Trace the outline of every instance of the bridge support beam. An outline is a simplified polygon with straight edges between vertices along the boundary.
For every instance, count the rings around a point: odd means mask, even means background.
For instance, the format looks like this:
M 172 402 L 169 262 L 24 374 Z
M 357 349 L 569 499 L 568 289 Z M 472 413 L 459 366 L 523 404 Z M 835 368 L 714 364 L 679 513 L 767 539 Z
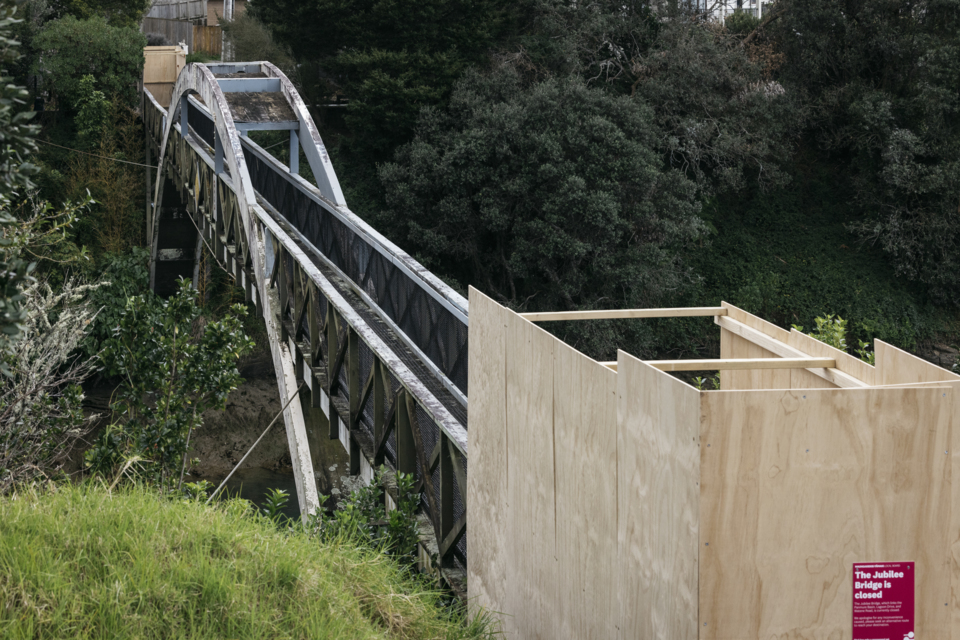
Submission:
M 276 288 L 271 288 L 265 277 L 267 261 L 265 242 L 258 232 L 254 232 L 250 237 L 254 259 L 254 271 L 262 303 L 261 310 L 265 323 L 281 399 L 285 402 L 293 395 L 297 395 L 284 410 L 284 420 L 301 514 L 304 521 L 320 507 L 308 436 L 298 391 L 299 384 L 294 361 L 296 354 L 291 352 L 287 342 L 281 339 L 279 319 L 273 311 L 280 308 L 279 299 Z

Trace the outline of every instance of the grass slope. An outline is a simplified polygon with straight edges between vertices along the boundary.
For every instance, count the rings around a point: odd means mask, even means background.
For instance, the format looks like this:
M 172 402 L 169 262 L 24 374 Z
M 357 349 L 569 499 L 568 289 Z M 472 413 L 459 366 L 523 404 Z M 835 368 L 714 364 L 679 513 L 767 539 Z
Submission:
M 56 491 L 0 498 L 0 638 L 336 638 L 341 639 L 482 637 L 481 623 L 466 627 L 439 608 L 439 596 L 404 574 L 390 558 L 345 542 L 325 546 L 299 533 L 283 534 L 269 523 L 251 517 L 239 501 L 208 508 L 196 502 L 166 500 L 146 489 L 135 488 L 109 493 L 102 488 L 88 485 L 59 487 Z

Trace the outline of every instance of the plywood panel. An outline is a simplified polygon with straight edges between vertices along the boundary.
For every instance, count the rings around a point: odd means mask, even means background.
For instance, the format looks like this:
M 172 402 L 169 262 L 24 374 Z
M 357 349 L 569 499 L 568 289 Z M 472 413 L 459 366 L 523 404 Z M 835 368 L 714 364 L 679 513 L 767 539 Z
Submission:
M 172 98 L 174 83 L 155 83 L 153 84 L 144 84 L 145 88 L 150 91 L 150 92 L 160 105 L 165 108 L 169 108 L 169 105 Z
M 558 570 L 557 638 L 568 638 L 604 640 L 616 637 L 618 607 L 616 575 L 620 569 L 617 553 L 617 453 L 616 412 L 617 374 L 561 342 L 555 344 L 554 377 L 554 420 L 556 471 L 556 518 Z
M 508 446 L 507 476 L 509 552 L 510 562 L 507 572 L 506 606 L 513 609 L 505 620 L 505 629 L 522 639 L 555 639 L 557 576 L 553 410 L 554 338 L 536 326 L 514 314 L 508 313 L 506 340 L 507 401 L 506 406 Z
M 619 638 L 626 640 L 641 638 L 685 639 L 697 637 L 698 621 L 697 603 L 699 524 L 699 454 L 700 394 L 694 388 L 620 351 L 618 355 L 618 397 L 617 401 L 618 473 Z
M 720 371 L 721 389 L 725 390 L 746 389 L 785 389 L 792 388 L 793 373 L 803 374 L 815 378 L 817 377 L 805 371 L 777 370 L 748 370 L 744 371 Z M 731 332 L 721 328 L 721 359 L 738 358 L 778 358 L 779 356 Z
M 175 83 L 179 74 L 185 65 L 185 54 L 177 47 L 166 47 L 145 47 L 144 52 L 145 65 L 143 82 L 149 84 L 156 83 Z
M 934 382 L 941 381 L 960 381 L 960 376 L 936 365 L 879 340 L 875 340 L 875 346 L 877 377 L 877 384 L 889 385 L 894 384 Z
M 837 362 L 836 368 L 862 381 L 868 385 L 873 385 L 875 381 L 875 368 L 851 354 L 842 351 L 803 333 L 793 330 L 789 333 L 788 344 L 793 347 L 813 356 L 835 358 Z
M 952 390 L 946 388 L 708 392 L 702 394 L 701 468 L 700 629 L 702 638 L 850 638 L 852 562 L 912 560 L 917 562 L 917 637 L 950 638 L 951 561 L 950 545 L 958 537 L 951 529 L 951 486 Z
M 505 403 L 506 393 L 506 310 L 472 287 L 469 292 L 471 312 L 469 366 L 470 409 L 469 416 L 469 473 L 467 477 L 468 548 L 470 555 L 468 566 L 468 590 L 469 602 L 474 611 L 481 607 L 496 611 L 506 599 L 507 588 L 508 548 L 507 516 L 510 512 L 507 493 L 507 440 Z

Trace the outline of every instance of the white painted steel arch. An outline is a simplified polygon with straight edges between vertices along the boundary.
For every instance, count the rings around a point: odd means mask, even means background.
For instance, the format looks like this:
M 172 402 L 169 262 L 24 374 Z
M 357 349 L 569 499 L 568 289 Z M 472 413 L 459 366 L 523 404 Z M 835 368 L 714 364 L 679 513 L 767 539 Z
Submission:
M 151 242 L 151 287 L 154 279 L 154 267 L 157 257 L 157 244 L 166 157 L 169 139 L 176 121 L 186 124 L 186 117 L 174 120 L 189 95 L 197 94 L 212 114 L 216 133 L 235 193 L 244 233 L 247 239 L 256 285 L 260 295 L 260 310 L 265 321 L 282 403 L 297 393 L 298 387 L 293 355 L 288 344 L 280 340 L 279 321 L 272 310 L 280 306 L 266 279 L 266 252 L 264 239 L 254 213 L 257 203 L 237 129 L 228 103 L 212 69 L 227 73 L 239 69 L 250 70 L 255 67 L 271 78 L 279 78 L 282 92 L 299 121 L 300 131 L 308 134 L 308 144 L 300 142 L 325 195 L 338 203 L 343 204 L 342 191 L 317 130 L 302 101 L 290 82 L 277 68 L 267 62 L 210 65 L 191 64 L 184 68 L 176 82 L 167 115 L 159 157 L 152 218 L 149 231 Z M 284 409 L 284 418 L 301 511 L 305 517 L 320 506 L 300 400 L 297 396 Z

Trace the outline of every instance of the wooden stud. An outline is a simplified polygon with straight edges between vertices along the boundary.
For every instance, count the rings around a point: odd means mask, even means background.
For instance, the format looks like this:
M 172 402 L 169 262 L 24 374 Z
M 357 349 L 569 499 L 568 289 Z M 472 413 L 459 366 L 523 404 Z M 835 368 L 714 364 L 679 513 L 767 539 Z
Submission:
M 644 361 L 649 365 L 661 371 L 682 371 L 780 369 L 823 368 L 833 368 L 837 364 L 834 358 L 807 358 L 746 358 L 724 359 L 680 360 Z
M 810 354 L 790 345 L 776 337 L 768 335 L 729 316 L 723 317 L 718 317 L 715 321 L 722 329 L 755 344 L 777 356 L 784 358 L 793 358 L 810 357 Z M 869 386 L 868 382 L 859 379 L 849 374 L 836 369 L 813 369 L 809 372 L 842 388 L 861 388 Z M 777 328 L 780 335 L 786 340 L 791 340 L 790 334 Z
M 689 308 L 636 309 L 628 310 L 604 310 L 557 312 L 545 312 L 518 314 L 523 318 L 532 322 L 585 320 L 650 318 L 722 316 L 727 314 L 727 309 L 720 307 L 706 307 L 696 308 Z

